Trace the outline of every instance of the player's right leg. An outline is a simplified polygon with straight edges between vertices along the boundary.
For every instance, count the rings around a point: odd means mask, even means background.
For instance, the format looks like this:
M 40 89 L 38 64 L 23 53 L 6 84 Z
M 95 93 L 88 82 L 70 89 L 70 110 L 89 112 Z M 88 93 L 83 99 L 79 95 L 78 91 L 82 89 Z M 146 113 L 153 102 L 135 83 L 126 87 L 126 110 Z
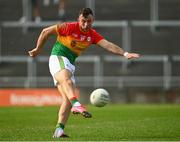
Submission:
M 81 114 L 86 118 L 91 118 L 92 116 L 86 109 L 85 107 L 80 104 L 76 96 L 75 95 L 75 87 L 73 82 L 71 78 L 72 75 L 70 71 L 66 69 L 61 70 L 60 72 L 56 73 L 55 77 L 61 85 L 67 97 L 70 101 L 72 105 L 72 107 L 71 111 L 75 114 Z
M 73 106 L 71 110 L 72 113 L 75 114 L 80 114 L 84 117 L 87 118 L 91 118 L 92 116 L 86 109 L 84 106 L 80 105 L 81 106 Z
M 82 114 L 85 118 L 90 118 L 91 116 L 91 114 L 87 112 L 85 108 L 80 104 L 76 96 L 75 95 L 75 84 L 74 73 L 75 69 L 74 65 L 71 64 L 67 58 L 61 56 L 51 55 L 50 58 L 49 63 L 50 71 L 53 77 L 55 84 L 60 84 L 64 92 L 64 93 L 67 97 L 71 103 L 72 107 L 72 112 L 74 113 L 78 113 Z

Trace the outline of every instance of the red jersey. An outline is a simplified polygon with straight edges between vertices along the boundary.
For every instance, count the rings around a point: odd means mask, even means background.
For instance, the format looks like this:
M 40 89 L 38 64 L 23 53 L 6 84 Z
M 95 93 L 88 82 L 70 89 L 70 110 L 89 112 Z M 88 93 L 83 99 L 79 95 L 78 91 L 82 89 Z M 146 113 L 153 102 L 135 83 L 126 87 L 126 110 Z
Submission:
M 86 49 L 92 44 L 95 44 L 99 42 L 99 41 L 103 39 L 103 37 L 93 29 L 91 29 L 87 32 L 84 32 L 80 29 L 79 24 L 78 22 L 66 22 L 68 23 L 63 23 L 61 27 L 57 26 L 57 31 L 58 35 L 57 40 L 59 42 L 69 49 L 78 56 Z

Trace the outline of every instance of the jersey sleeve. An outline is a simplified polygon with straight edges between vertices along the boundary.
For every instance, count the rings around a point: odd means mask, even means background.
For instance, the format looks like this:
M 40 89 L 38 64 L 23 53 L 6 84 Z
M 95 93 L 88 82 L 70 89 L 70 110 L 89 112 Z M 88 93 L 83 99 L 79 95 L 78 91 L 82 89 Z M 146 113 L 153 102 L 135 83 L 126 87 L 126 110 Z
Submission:
M 101 40 L 105 38 L 100 34 L 94 30 L 93 31 L 93 35 L 94 37 L 93 44 L 96 44 Z

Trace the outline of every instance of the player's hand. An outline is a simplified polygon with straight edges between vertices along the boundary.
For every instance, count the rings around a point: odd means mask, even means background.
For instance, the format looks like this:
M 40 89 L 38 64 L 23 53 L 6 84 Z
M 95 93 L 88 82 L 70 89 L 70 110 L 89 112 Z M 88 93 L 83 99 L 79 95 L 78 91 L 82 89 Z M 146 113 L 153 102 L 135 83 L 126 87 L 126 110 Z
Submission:
M 32 49 L 34 50 L 28 51 L 30 57 L 35 57 L 39 54 L 40 50 L 36 48 Z
M 135 53 L 131 53 L 125 52 L 124 56 L 126 57 L 124 58 L 130 59 L 135 58 L 139 58 L 141 56 L 139 54 Z

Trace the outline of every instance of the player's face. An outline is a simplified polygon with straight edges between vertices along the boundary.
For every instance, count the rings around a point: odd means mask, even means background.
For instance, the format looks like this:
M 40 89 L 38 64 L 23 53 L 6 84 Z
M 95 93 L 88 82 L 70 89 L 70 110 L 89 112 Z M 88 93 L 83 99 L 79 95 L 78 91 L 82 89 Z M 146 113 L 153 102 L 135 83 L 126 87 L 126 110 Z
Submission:
M 87 15 L 89 16 L 85 18 L 85 16 L 84 18 L 82 14 L 81 14 L 78 19 L 79 23 L 79 25 L 82 31 L 83 30 L 85 32 L 89 31 L 91 29 L 94 19 L 92 15 L 90 14 L 91 15 Z

